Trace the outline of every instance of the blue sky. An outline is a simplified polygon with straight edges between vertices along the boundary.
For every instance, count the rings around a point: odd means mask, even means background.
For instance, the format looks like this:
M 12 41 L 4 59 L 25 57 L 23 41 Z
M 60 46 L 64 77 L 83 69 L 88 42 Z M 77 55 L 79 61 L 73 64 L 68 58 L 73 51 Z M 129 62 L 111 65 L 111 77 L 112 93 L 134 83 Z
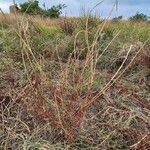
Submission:
M 94 7 L 97 3 L 101 1 L 102 0 L 39 0 L 41 7 L 44 2 L 48 8 L 49 7 L 53 5 L 56 5 L 60 3 L 63 3 L 67 5 L 67 9 L 66 7 L 63 11 L 63 14 L 65 14 L 68 16 L 77 16 L 81 14 L 83 8 L 84 9 L 90 9 Z M 136 13 L 136 12 L 140 12 L 148 15 L 149 17 L 150 15 L 150 0 L 119 0 L 118 8 L 117 12 L 116 9 L 113 10 L 112 17 L 121 15 L 127 18 L 132 15 Z M 103 0 L 105 1 L 96 8 L 95 9 L 93 13 L 97 13 L 96 14 L 101 16 L 104 17 L 108 16 L 108 15 L 112 8 L 114 3 L 117 0 Z M 0 0 L 0 7 L 4 12 L 8 12 L 9 8 L 9 5 L 11 5 L 13 0 Z M 28 0 L 16 0 L 16 3 L 22 3 Z

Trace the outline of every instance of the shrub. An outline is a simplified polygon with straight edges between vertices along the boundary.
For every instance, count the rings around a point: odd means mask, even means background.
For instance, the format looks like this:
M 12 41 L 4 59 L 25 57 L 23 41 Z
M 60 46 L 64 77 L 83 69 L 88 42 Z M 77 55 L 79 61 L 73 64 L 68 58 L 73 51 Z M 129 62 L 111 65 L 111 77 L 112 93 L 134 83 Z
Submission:
M 44 16 L 52 18 L 58 18 L 62 13 L 62 9 L 66 7 L 66 5 L 64 4 L 60 4 L 56 6 L 53 6 L 49 9 L 48 10 L 44 10 Z
M 45 17 L 56 18 L 58 18 L 62 13 L 62 9 L 66 7 L 65 4 L 61 4 L 54 6 L 53 6 L 50 8 L 46 10 L 47 9 L 43 9 L 39 6 L 39 2 L 36 0 L 34 1 L 29 1 L 22 4 L 20 4 L 20 12 L 22 13 L 26 13 L 32 15 L 41 15 Z
M 142 13 L 137 12 L 137 13 L 129 18 L 130 21 L 147 21 L 148 20 L 148 16 Z
M 33 1 L 29 1 L 22 4 L 20 4 L 20 10 L 18 10 L 22 13 L 26 13 L 31 15 L 35 15 L 40 14 L 42 13 L 42 9 L 40 8 L 39 3 L 37 0 Z

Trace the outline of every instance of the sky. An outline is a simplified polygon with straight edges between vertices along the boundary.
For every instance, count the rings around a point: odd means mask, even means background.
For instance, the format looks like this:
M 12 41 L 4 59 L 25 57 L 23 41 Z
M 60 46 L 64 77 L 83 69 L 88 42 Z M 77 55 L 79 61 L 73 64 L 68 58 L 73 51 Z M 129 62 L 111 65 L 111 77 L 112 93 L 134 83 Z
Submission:
M 67 7 L 63 10 L 63 15 L 72 16 L 79 16 L 83 11 L 84 10 L 88 10 L 92 9 L 95 5 L 99 3 L 102 0 L 39 0 L 39 2 L 41 6 L 45 3 L 47 7 L 48 8 L 52 6 L 52 5 L 56 5 L 60 3 L 62 3 L 66 4 Z M 150 16 L 150 0 L 118 0 L 118 9 L 114 8 L 111 14 L 112 17 L 116 17 L 121 15 L 126 18 L 133 15 L 137 12 L 143 13 L 149 16 Z M 110 13 L 116 0 L 105 0 L 93 10 L 93 13 L 97 15 L 102 17 L 106 17 L 109 16 Z M 0 0 L 0 8 L 5 12 L 9 12 L 9 7 L 12 3 L 13 0 Z M 17 2 L 19 4 L 29 0 L 16 0 L 16 4 Z

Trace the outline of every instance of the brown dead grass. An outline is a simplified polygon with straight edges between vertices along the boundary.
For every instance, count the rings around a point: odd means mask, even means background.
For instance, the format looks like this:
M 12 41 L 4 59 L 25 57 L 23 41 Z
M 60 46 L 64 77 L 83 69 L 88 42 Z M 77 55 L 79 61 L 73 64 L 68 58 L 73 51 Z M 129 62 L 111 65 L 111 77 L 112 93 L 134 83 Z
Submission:
M 99 28 L 95 31 L 94 38 L 91 45 L 88 38 L 89 34 L 88 21 L 86 23 L 86 29 L 78 32 L 75 36 L 73 52 L 70 53 L 65 63 L 61 59 L 57 48 L 55 51 L 57 60 L 52 57 L 47 60 L 43 57 L 37 54 L 32 50 L 30 38 L 33 36 L 31 30 L 28 29 L 31 27 L 28 20 L 19 26 L 19 30 L 15 28 L 15 32 L 22 47 L 19 52 L 20 52 L 22 58 L 20 67 L 17 66 L 17 62 L 13 60 L 9 62 L 2 62 L 5 67 L 7 63 L 11 64 L 0 73 L 0 103 L 1 107 L 0 116 L 0 144 L 3 149 L 44 149 L 86 149 L 90 147 L 93 149 L 119 149 L 123 148 L 128 149 L 143 150 L 149 146 L 149 124 L 149 99 L 136 91 L 127 88 L 120 82 L 125 78 L 120 79 L 126 71 L 132 67 L 132 63 L 136 60 L 136 56 L 141 52 L 145 44 L 140 47 L 128 64 L 124 67 L 126 61 L 131 51 L 133 46 L 131 45 L 128 50 L 123 61 L 115 73 L 104 77 L 103 70 L 97 70 L 96 65 L 98 61 L 108 49 L 107 45 L 100 54 L 95 48 L 98 42 L 98 38 L 107 24 L 108 20 L 103 21 Z M 87 52 L 81 66 L 79 66 L 81 52 L 76 46 L 78 38 L 80 32 L 84 33 L 85 37 Z M 57 20 L 43 20 L 37 17 L 35 23 L 51 25 L 57 24 Z M 94 82 L 99 75 L 104 82 L 95 89 L 93 88 Z M 49 70 L 54 72 L 54 74 L 50 76 L 48 71 L 44 68 L 47 62 L 49 65 Z M 113 39 L 107 44 L 109 45 L 112 43 Z M 118 32 L 114 38 L 117 37 L 120 32 Z M 89 73 L 85 75 L 85 70 Z M 143 92 L 143 87 L 139 89 Z M 4 19 L 5 23 L 8 19 Z

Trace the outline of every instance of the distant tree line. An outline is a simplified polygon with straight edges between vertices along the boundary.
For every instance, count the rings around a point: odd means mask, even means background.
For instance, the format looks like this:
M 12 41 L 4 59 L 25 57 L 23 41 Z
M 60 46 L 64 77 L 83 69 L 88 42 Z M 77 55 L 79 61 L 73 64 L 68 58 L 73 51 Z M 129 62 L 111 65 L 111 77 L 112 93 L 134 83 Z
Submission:
M 130 21 L 138 21 L 136 22 L 141 21 L 148 21 L 150 18 L 150 17 L 149 17 L 146 15 L 142 13 L 137 12 L 136 14 L 128 18 Z M 122 20 L 123 18 L 123 16 L 119 16 L 112 19 L 114 21 Z
M 30 0 L 30 1 L 20 4 L 20 7 L 19 12 L 21 13 L 25 13 L 31 15 L 38 15 L 46 17 L 54 18 L 58 18 L 62 13 L 62 9 L 63 9 L 67 6 L 64 4 L 59 4 L 55 6 L 51 6 L 53 7 L 47 9 L 44 3 L 43 7 L 42 9 L 39 5 L 39 1 L 36 0 L 32 1 Z

